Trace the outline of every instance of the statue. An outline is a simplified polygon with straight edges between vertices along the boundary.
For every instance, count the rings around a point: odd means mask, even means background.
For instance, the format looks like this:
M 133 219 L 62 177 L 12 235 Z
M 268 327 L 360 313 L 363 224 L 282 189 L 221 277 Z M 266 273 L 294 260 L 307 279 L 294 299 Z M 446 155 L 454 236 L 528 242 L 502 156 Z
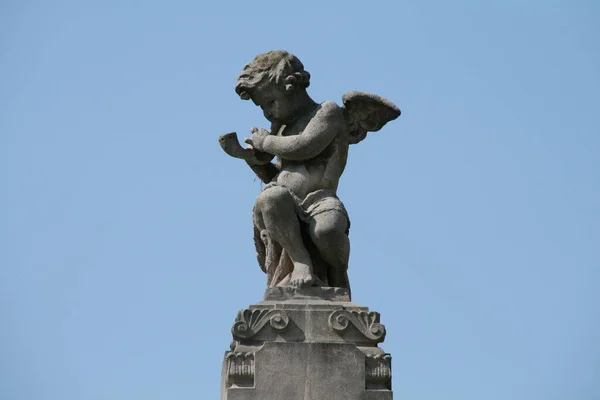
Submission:
M 299 59 L 286 51 L 272 51 L 258 56 L 245 66 L 238 78 L 235 90 L 242 99 L 251 100 L 262 109 L 265 117 L 271 124 L 270 129 L 252 128 L 250 137 L 245 139 L 246 149 L 241 146 L 234 132 L 220 136 L 219 141 L 222 148 L 230 156 L 244 160 L 265 185 L 257 198 L 253 211 L 254 237 L 259 265 L 267 277 L 267 286 L 292 286 L 297 287 L 322 286 L 350 288 L 347 270 L 350 250 L 349 234 L 350 222 L 346 209 L 336 194 L 339 181 L 347 161 L 349 145 L 359 143 L 371 132 L 379 131 L 386 123 L 400 116 L 400 110 L 392 103 L 375 94 L 353 91 L 342 96 L 342 108 L 332 101 L 316 103 L 307 92 L 311 77 Z

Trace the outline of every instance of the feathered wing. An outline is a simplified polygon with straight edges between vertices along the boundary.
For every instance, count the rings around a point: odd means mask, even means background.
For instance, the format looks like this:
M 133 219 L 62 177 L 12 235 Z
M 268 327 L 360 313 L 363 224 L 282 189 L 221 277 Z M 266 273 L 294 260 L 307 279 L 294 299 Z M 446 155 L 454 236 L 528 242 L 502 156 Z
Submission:
M 367 136 L 367 132 L 374 132 L 379 130 L 387 123 L 399 117 L 401 113 L 400 109 L 394 104 L 388 100 L 380 96 L 369 93 L 356 91 L 352 91 L 343 95 L 342 100 L 346 120 L 348 124 L 350 144 L 355 144 L 360 142 Z

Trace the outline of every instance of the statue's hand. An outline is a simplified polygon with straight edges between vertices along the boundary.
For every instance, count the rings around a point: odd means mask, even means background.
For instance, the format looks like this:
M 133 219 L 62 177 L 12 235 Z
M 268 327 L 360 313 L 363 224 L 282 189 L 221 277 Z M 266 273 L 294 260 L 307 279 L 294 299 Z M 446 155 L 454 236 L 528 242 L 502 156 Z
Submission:
M 264 145 L 265 139 L 271 134 L 268 130 L 261 128 L 251 127 L 251 133 L 252 133 L 250 137 L 245 139 L 244 142 L 251 146 L 248 148 L 262 152 L 264 151 Z
M 242 159 L 253 165 L 266 165 L 272 160 L 274 156 L 270 154 L 253 149 L 251 145 L 247 148 L 243 148 L 238 141 L 237 136 L 235 132 L 232 132 L 219 136 L 219 144 L 226 153 L 232 157 Z
M 248 149 L 252 152 L 253 156 L 253 157 L 247 160 L 248 163 L 254 165 L 264 165 L 269 164 L 274 157 L 273 155 L 265 152 L 259 151 L 254 149 L 249 145 L 248 144 Z

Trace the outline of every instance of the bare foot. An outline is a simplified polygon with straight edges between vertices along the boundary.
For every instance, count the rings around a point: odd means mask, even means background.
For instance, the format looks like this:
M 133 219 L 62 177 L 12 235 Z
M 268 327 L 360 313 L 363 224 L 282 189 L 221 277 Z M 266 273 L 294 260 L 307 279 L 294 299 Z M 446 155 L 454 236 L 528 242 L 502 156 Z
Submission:
M 312 268 L 306 264 L 298 263 L 294 263 L 294 269 L 291 275 L 290 284 L 295 287 L 309 287 L 314 285 L 318 283 L 318 279 L 312 272 Z

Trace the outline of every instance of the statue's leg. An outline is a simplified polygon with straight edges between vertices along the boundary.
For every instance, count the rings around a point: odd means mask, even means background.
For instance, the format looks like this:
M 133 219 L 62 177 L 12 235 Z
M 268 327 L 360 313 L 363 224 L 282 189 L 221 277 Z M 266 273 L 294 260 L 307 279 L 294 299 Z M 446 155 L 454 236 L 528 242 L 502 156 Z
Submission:
M 254 210 L 254 216 L 255 222 L 260 229 L 266 229 L 270 237 L 278 243 L 288 254 L 294 265 L 294 269 L 291 276 L 291 284 L 295 286 L 308 286 L 316 283 L 317 279 L 314 275 L 310 255 L 303 242 L 298 215 L 296 201 L 286 188 L 274 186 L 262 191 L 257 199 Z
M 321 257 L 328 263 L 330 267 L 327 274 L 329 286 L 349 288 L 349 282 L 347 273 L 350 250 L 350 243 L 348 235 L 349 223 L 347 214 L 337 209 L 330 209 L 312 216 L 309 227 L 309 231 L 311 239 L 319 251 Z

